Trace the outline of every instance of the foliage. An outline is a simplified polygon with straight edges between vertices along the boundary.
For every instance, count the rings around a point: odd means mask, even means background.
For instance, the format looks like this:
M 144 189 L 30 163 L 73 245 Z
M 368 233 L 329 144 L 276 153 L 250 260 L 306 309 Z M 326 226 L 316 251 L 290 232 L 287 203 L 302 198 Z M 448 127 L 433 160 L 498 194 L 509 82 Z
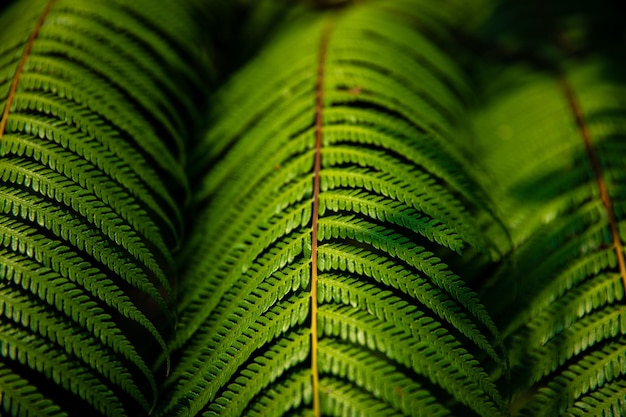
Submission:
M 626 335 L 624 238 L 626 229 L 623 53 L 626 39 L 616 17 L 590 9 L 586 2 L 447 1 L 435 4 L 426 0 L 301 1 L 226 1 L 16 0 L 1 10 L 0 29 L 0 416 L 279 416 L 283 415 L 336 416 L 620 416 L 624 413 Z M 533 28 L 527 15 L 546 17 Z

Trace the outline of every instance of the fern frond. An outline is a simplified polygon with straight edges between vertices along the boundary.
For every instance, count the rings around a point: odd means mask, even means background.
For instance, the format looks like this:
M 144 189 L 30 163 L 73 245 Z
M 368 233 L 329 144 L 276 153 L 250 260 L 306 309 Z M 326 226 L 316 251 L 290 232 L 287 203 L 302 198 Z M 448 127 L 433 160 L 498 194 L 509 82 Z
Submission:
M 35 163 L 26 163 L 18 160 L 2 159 L 0 169 L 4 181 L 17 185 L 31 186 L 45 195 L 70 208 L 75 212 L 86 218 L 93 224 L 101 229 L 109 238 L 125 246 L 132 255 L 149 259 L 154 257 L 140 237 L 142 235 L 150 244 L 155 246 L 160 250 L 163 257 L 167 258 L 170 254 L 164 244 L 163 239 L 154 225 L 147 221 L 147 215 L 136 206 L 126 206 L 121 203 L 130 201 L 123 198 L 113 199 L 110 190 L 105 191 L 98 188 L 97 194 L 92 194 L 71 180 L 54 171 Z M 121 197 L 122 189 L 112 189 L 121 193 L 116 196 Z M 153 227 L 144 229 L 145 224 Z M 142 234 L 137 237 L 135 230 Z M 91 185 L 99 184 L 92 180 Z M 113 207 L 109 206 L 110 201 Z
M 124 407 L 112 390 L 104 384 L 89 368 L 54 346 L 37 336 L 8 322 L 4 317 L 0 323 L 0 354 L 6 361 L 13 361 L 29 367 L 41 373 L 51 382 L 57 383 L 70 392 L 76 395 L 91 405 L 101 413 L 107 416 L 124 415 Z
M 74 322 L 78 324 L 113 351 L 134 365 L 144 376 L 148 382 L 154 394 L 156 393 L 156 382 L 154 376 L 127 336 L 122 333 L 112 316 L 107 313 L 98 305 L 97 301 L 90 297 L 81 286 L 77 285 L 38 263 L 18 254 L 2 249 L 0 255 L 2 269 L 0 277 L 15 286 L 19 286 L 40 299 L 41 304 L 46 303 L 50 306 L 54 306 L 56 310 L 63 313 Z
M 434 242 L 438 243 L 451 249 L 460 252 L 463 244 L 459 238 L 459 234 L 452 231 L 438 221 L 423 215 L 414 209 L 395 201 L 390 201 L 383 196 L 368 193 L 357 189 L 344 192 L 329 190 L 320 197 L 320 214 L 325 214 L 327 210 L 337 213 L 345 211 L 366 215 L 372 220 L 392 223 L 396 225 L 416 232 Z
M 189 411 L 194 414 L 198 413 L 206 403 L 214 399 L 219 389 L 230 380 L 240 366 L 259 348 L 285 333 L 297 325 L 302 325 L 307 317 L 309 308 L 307 294 L 301 294 L 297 296 L 286 297 L 282 303 L 273 305 L 261 316 L 249 321 L 240 320 L 237 314 L 230 315 L 229 320 L 223 323 L 219 333 L 214 334 L 202 351 L 197 352 L 197 356 L 204 358 L 185 366 L 184 370 L 189 367 L 195 368 L 194 372 L 185 372 L 178 380 L 175 394 L 170 401 L 177 407 L 183 399 L 187 392 L 196 392 L 194 398 L 182 409 L 173 409 L 180 413 Z M 166 408 L 164 412 L 172 412 L 172 408 Z
M 175 228 L 155 198 L 149 195 L 135 177 L 126 178 L 125 164 L 111 158 L 106 149 L 91 145 L 89 141 L 79 139 L 73 150 L 77 155 L 66 150 L 68 141 L 63 140 L 64 136 L 57 131 L 54 123 L 47 123 L 30 121 L 28 125 L 24 122 L 23 132 L 29 136 L 7 134 L 3 135 L 3 142 L 11 155 L 33 159 L 51 168 L 33 163 L 26 163 L 32 170 L 26 171 L 24 165 L 15 166 L 15 162 L 2 171 L 4 182 L 21 183 L 32 180 L 33 185 L 47 190 L 49 198 L 54 196 L 59 202 L 62 194 L 66 205 L 70 197 L 65 197 L 70 181 L 60 176 L 63 174 L 74 183 L 73 187 L 78 195 L 90 193 L 94 195 L 104 203 L 110 206 L 138 231 L 150 239 L 166 256 L 169 251 L 165 248 L 164 237 L 174 233 Z M 46 140 L 42 140 L 41 136 L 51 139 L 63 146 L 59 147 Z M 51 181 L 52 177 L 62 181 L 67 185 L 63 187 L 55 181 Z M 77 211 L 81 211 L 83 205 L 73 205 Z M 46 171 L 47 175 L 36 175 L 37 171 Z M 132 199 L 133 194 L 141 203 Z M 156 216 L 157 221 L 149 221 Z M 13 116 L 19 122 L 19 116 Z M 8 160 L 2 164 L 11 164 Z M 93 160 L 93 165 L 87 162 Z
M 606 417 L 619 416 L 624 414 L 625 408 L 623 402 L 623 394 L 626 388 L 626 384 L 622 381 L 617 381 L 605 385 L 601 388 L 579 398 L 571 407 L 567 409 L 564 415 L 568 416 L 584 416 L 593 413 L 601 417 Z
M 0 393 L 11 389 L 13 381 L 25 381 L 37 405 L 47 396 L 68 415 L 97 413 L 111 417 L 149 413 L 157 401 L 157 378 L 151 368 L 160 354 L 169 366 L 169 351 L 165 342 L 175 326 L 175 268 L 172 253 L 180 243 L 189 189 L 185 168 L 188 143 L 199 123 L 198 108 L 209 83 L 202 70 L 208 63 L 197 44 L 205 28 L 196 21 L 197 13 L 208 9 L 193 0 L 155 6 L 149 2 L 54 0 L 17 0 L 0 15 L 0 242 L 3 351 L 2 366 L 15 374 L 0 381 Z M 10 415 L 30 415 L 16 391 L 2 405 L 11 408 Z
M 243 415 L 249 404 L 273 383 L 287 370 L 305 361 L 309 354 L 309 346 L 310 334 L 302 331 L 297 331 L 286 335 L 269 346 L 265 353 L 255 358 L 253 362 L 240 371 L 234 380 L 209 407 L 205 415 Z M 265 369 L 271 369 L 272 372 L 264 372 Z
M 380 416 L 393 416 L 395 411 L 387 406 L 356 387 L 352 386 L 344 381 L 333 378 L 325 378 L 320 381 L 320 386 L 323 394 L 321 396 L 321 408 L 325 415 L 334 416 L 340 416 L 349 415 L 362 417 L 373 414 Z
M 394 412 L 412 416 L 434 416 L 451 415 L 451 411 L 438 401 L 436 397 L 419 381 L 414 380 L 402 370 L 395 367 L 387 361 L 374 355 L 365 348 L 333 340 L 320 340 L 320 368 L 323 373 L 335 375 L 340 378 L 348 380 L 362 389 L 383 400 Z
M 34 386 L 30 385 L 28 381 L 22 378 L 0 360 L 0 387 L 2 387 L 2 395 L 0 398 L 0 410 L 9 415 L 24 417 L 65 417 L 68 415 L 51 401 L 40 394 Z
M 305 369 L 283 374 L 283 378 L 273 385 L 271 390 L 252 404 L 247 411 L 246 415 L 257 417 L 279 417 L 286 414 L 295 415 L 311 416 L 310 412 L 305 411 L 305 405 L 311 402 L 311 383 L 309 371 Z
M 418 0 L 400 4 L 373 2 L 324 13 L 305 13 L 276 32 L 270 46 L 237 75 L 215 97 L 211 128 L 195 150 L 192 174 L 197 185 L 198 224 L 179 260 L 182 267 L 180 329 L 172 345 L 180 357 L 165 385 L 165 398 L 159 409 L 162 416 L 203 415 L 334 415 L 350 409 L 357 414 L 367 408 L 403 415 L 426 415 L 415 411 L 421 406 L 437 415 L 464 414 L 496 416 L 507 415 L 505 401 L 487 372 L 508 367 L 500 334 L 476 295 L 449 264 L 463 265 L 462 250 L 468 246 L 487 256 L 494 249 L 480 231 L 477 212 L 489 217 L 490 206 L 455 138 L 469 90 L 459 69 L 414 20 L 427 5 Z M 332 353 L 350 346 L 362 362 L 377 364 L 354 381 L 329 364 Z M 406 384 L 406 396 L 398 396 L 394 381 Z M 285 364 L 267 360 L 282 351 Z M 392 372 L 383 378 L 381 369 Z
M 33 333 L 37 334 L 64 349 L 67 354 L 72 355 L 99 372 L 107 379 L 124 390 L 145 409 L 150 409 L 150 404 L 135 382 L 132 374 L 128 372 L 127 366 L 110 354 L 98 340 L 73 327 L 72 323 L 46 309 L 41 303 L 36 302 L 23 292 L 7 286 L 0 285 L 0 310 L 5 318 L 11 319 L 16 323 L 30 329 Z M 60 378 L 64 378 L 63 370 L 58 370 Z M 153 396 L 157 393 L 153 392 Z
M 162 337 L 152 322 L 147 319 L 118 285 L 95 266 L 84 259 L 70 248 L 63 245 L 62 241 L 50 239 L 41 234 L 33 227 L 9 217 L 1 217 L 0 222 L 0 231 L 3 237 L 2 245 L 16 253 L 33 258 L 52 270 L 83 287 L 97 298 L 116 310 L 124 316 L 136 321 L 148 330 L 165 350 L 165 345 Z
M 433 383 L 450 390 L 450 394 L 456 395 L 478 415 L 505 414 L 505 403 L 493 385 L 487 374 L 480 370 L 478 362 L 464 349 L 457 346 L 453 337 L 449 337 L 445 332 L 432 318 L 422 317 L 412 330 L 420 336 L 405 334 L 386 321 L 379 320 L 365 311 L 343 306 L 339 307 L 322 305 L 319 312 L 321 335 L 329 337 L 336 337 L 351 343 L 361 345 L 371 350 L 383 353 L 389 358 L 421 375 L 425 375 Z M 440 352 L 441 346 L 433 345 L 433 341 L 439 339 L 450 351 Z
M 398 291 L 401 298 L 405 294 L 436 313 L 440 317 L 458 329 L 478 346 L 493 356 L 494 348 L 489 343 L 477 324 L 464 311 L 463 306 L 451 299 L 450 295 L 432 285 L 430 281 L 400 264 L 387 259 L 382 259 L 374 253 L 363 249 L 345 245 L 330 244 L 320 247 L 318 260 L 320 271 L 327 272 L 355 273 L 361 276 L 373 279 L 378 283 Z
M 166 309 L 167 305 L 150 280 L 147 273 L 153 274 L 165 289 L 171 291 L 164 275 L 151 253 L 131 234 L 124 235 L 124 224 L 113 225 L 116 235 L 113 239 L 107 240 L 100 234 L 93 231 L 90 224 L 85 224 L 81 218 L 46 200 L 30 193 L 10 188 L 0 187 L 0 200 L 5 203 L 1 209 L 6 214 L 11 214 L 24 220 L 39 224 L 44 228 L 72 243 L 76 250 L 85 252 L 98 262 L 104 265 L 132 285 L 148 294 L 162 307 Z M 116 242 L 124 242 L 119 244 L 137 259 L 134 260 L 118 249 Z M 105 223 L 100 225 L 105 233 L 110 230 Z M 142 272 L 141 263 L 149 272 Z
M 590 398 L 597 397 L 602 397 L 595 394 L 596 390 L 603 391 L 603 387 L 619 381 L 620 376 L 624 375 L 624 358 L 623 338 L 608 343 L 604 348 L 592 352 L 582 358 L 548 383 L 546 387 L 540 388 L 536 399 L 532 405 L 523 411 L 528 415 L 542 416 L 555 415 L 570 415 L 572 409 L 577 408 L 577 404 L 585 404 L 585 394 L 590 393 Z M 608 404 L 608 408 L 613 407 Z M 599 412 L 594 409 L 594 413 Z
M 622 83 L 603 81 L 600 74 L 607 62 L 597 57 L 588 64 L 569 69 L 558 76 L 514 68 L 504 72 L 498 81 L 505 91 L 481 117 L 488 130 L 479 130 L 489 142 L 500 136 L 497 146 L 491 146 L 488 164 L 499 183 L 493 187 L 501 197 L 502 211 L 506 213 L 517 252 L 513 254 L 516 268 L 504 267 L 497 272 L 495 285 L 487 290 L 484 298 L 500 318 L 511 354 L 512 372 L 517 399 L 512 403 L 522 416 L 622 415 L 622 410 L 615 396 L 626 393 L 619 383 L 624 371 L 618 356 L 623 355 L 621 344 L 625 330 L 623 298 L 625 293 L 626 269 L 624 265 L 623 198 L 618 180 L 624 168 L 623 126 L 607 122 L 606 114 L 623 111 L 624 103 L 608 99 L 607 91 L 624 90 Z M 512 76 L 527 80 L 524 84 L 510 82 Z

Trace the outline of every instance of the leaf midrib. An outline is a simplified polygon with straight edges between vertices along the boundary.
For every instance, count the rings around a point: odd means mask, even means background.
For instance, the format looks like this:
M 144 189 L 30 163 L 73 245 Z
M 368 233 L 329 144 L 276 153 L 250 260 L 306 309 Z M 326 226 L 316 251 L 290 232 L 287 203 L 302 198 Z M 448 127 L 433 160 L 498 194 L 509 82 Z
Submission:
M 310 296 L 311 306 L 311 365 L 312 381 L 313 413 L 315 417 L 321 417 L 319 389 L 318 352 L 317 305 L 317 239 L 319 214 L 321 159 L 323 133 L 324 81 L 326 66 L 326 57 L 334 20 L 328 20 L 322 31 L 319 50 L 315 90 L 316 94 L 315 107 L 315 148 L 313 182 L 312 222 L 311 235 L 311 292 Z
M 33 45 L 42 27 L 45 20 L 49 14 L 56 0 L 49 0 L 40 16 L 35 24 L 34 28 L 26 44 L 11 84 L 2 117 L 0 120 L 0 141 L 2 140 L 10 112 L 13 100 L 17 91 L 17 88 L 27 60 L 30 55 Z
M 584 143 L 586 152 L 593 170 L 601 200 L 603 204 L 607 217 L 611 234 L 612 244 L 617 260 L 623 286 L 626 292 L 626 261 L 624 257 L 624 250 L 620 239 L 619 230 L 615 216 L 612 200 L 608 192 L 606 183 L 603 172 L 601 163 L 594 146 L 592 137 L 583 113 L 583 111 L 573 88 L 569 81 L 565 76 L 561 76 L 560 80 L 560 85 L 579 132 Z

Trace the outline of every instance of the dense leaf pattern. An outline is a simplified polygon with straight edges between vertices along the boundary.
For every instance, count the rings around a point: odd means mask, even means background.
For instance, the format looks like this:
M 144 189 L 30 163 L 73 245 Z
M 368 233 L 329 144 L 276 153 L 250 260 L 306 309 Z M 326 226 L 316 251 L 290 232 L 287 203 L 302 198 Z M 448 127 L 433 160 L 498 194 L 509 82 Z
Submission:
M 323 414 L 359 413 L 377 408 L 396 415 L 410 410 L 396 393 L 406 388 L 391 381 L 421 380 L 421 385 L 408 384 L 406 394 L 419 396 L 436 411 L 436 393 L 442 388 L 454 402 L 455 413 L 466 409 L 483 416 L 507 414 L 504 400 L 483 367 L 484 355 L 500 367 L 507 368 L 497 329 L 476 297 L 433 251 L 454 256 L 465 246 L 487 247 L 471 214 L 481 208 L 480 191 L 455 148 L 454 122 L 465 106 L 461 98 L 469 91 L 451 60 L 412 25 L 418 13 L 430 13 L 419 1 L 356 7 L 346 12 L 301 16 L 302 21 L 285 27 L 275 42 L 218 95 L 216 122 L 194 153 L 211 174 L 198 179 L 200 219 L 184 258 L 180 326 L 175 348 L 182 349 L 180 361 L 169 378 L 163 415 L 251 413 L 266 401 L 265 392 L 287 390 L 295 396 L 292 413 L 311 406 L 317 415 L 316 396 Z M 329 364 L 334 349 L 349 349 L 357 358 L 376 357 L 389 373 L 380 388 L 350 379 Z M 293 355 L 276 371 L 274 362 L 262 360 L 268 352 L 285 351 Z M 303 385 L 301 374 L 307 370 L 311 377 Z M 275 65 L 290 55 L 290 65 Z M 276 73 L 262 75 L 267 67 Z
M 156 403 L 157 381 L 151 366 L 156 357 L 155 345 L 168 357 L 166 342 L 175 321 L 173 282 L 175 271 L 171 252 L 180 239 L 187 180 L 183 168 L 187 138 L 196 122 L 193 89 L 204 88 L 203 77 L 180 62 L 196 54 L 190 38 L 195 7 L 192 3 L 156 8 L 148 2 L 133 3 L 102 1 L 17 1 L 2 15 L 0 49 L 0 149 L 0 304 L 2 372 L 0 390 L 2 415 L 88 415 L 121 416 L 148 412 Z
M 485 124 L 491 131 L 504 136 L 497 146 L 489 146 L 491 154 L 487 159 L 503 187 L 504 194 L 500 200 L 509 214 L 515 244 L 519 247 L 515 267 L 500 270 L 497 284 L 487 293 L 497 314 L 502 314 L 502 328 L 509 341 L 515 389 L 521 393 L 532 387 L 538 393 L 530 398 L 521 394 L 518 406 L 523 408 L 522 416 L 623 415 L 622 405 L 616 402 L 615 393 L 624 369 L 620 358 L 624 353 L 624 284 L 626 277 L 620 265 L 623 260 L 623 193 L 619 192 L 624 175 L 624 147 L 621 143 L 624 132 L 614 121 L 613 115 L 622 112 L 623 104 L 611 99 L 613 92 L 625 88 L 617 81 L 599 81 L 598 73 L 608 65 L 597 57 L 595 63 L 569 71 L 560 76 L 516 74 L 516 78 L 527 77 L 526 85 L 510 87 L 510 73 L 499 84 L 510 89 L 484 116 Z M 529 111 L 512 120 L 506 117 L 520 103 L 535 111 Z M 520 170 L 511 170 L 510 163 L 522 166 Z M 503 287 L 515 288 L 513 292 L 504 292 Z M 504 155 L 518 155 L 514 161 Z M 608 198 L 601 191 L 605 186 Z
M 172 1 L 72 0 L 16 0 L 0 5 L 0 415 L 5 416 L 371 416 L 624 416 L 626 245 L 624 179 L 623 25 L 610 0 L 554 2 L 491 0 L 432 2 L 425 0 L 180 0 Z

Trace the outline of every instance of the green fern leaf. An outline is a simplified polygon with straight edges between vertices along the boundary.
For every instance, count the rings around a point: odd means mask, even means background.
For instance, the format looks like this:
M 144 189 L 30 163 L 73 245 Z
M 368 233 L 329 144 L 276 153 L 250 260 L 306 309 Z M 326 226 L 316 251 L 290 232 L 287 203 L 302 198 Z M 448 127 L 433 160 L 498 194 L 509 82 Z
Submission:
M 4 415 L 84 415 L 122 416 L 148 414 L 157 401 L 157 377 L 152 367 L 161 354 L 169 367 L 169 351 L 165 342 L 175 326 L 175 268 L 172 253 L 180 244 L 189 188 L 184 166 L 189 142 L 198 125 L 199 92 L 207 89 L 207 79 L 201 71 L 209 62 L 198 54 L 202 28 L 193 20 L 208 8 L 195 1 L 169 3 L 157 7 L 149 2 L 54 0 L 17 0 L 0 15 L 0 289 L 2 347 L 0 393 Z M 29 397 L 33 400 L 32 408 L 24 403 Z
M 1 249 L 0 254 L 2 269 L 0 277 L 13 285 L 18 286 L 38 297 L 42 305 L 46 303 L 55 307 L 57 311 L 64 313 L 66 317 L 77 323 L 113 351 L 134 365 L 144 376 L 150 385 L 152 392 L 156 395 L 156 382 L 154 376 L 131 342 L 121 331 L 111 316 L 102 309 L 94 299 L 90 298 L 83 288 L 55 273 L 51 270 L 27 258 Z
M 105 415 L 124 415 L 123 406 L 115 395 L 89 368 L 74 360 L 60 349 L 54 349 L 53 345 L 27 331 L 9 323 L 4 318 L 0 325 L 0 354 L 6 361 L 14 361 L 27 366 L 40 372 L 52 382 L 58 383 L 68 391 L 74 393 L 83 400 L 93 405 L 95 409 Z
M 34 333 L 43 337 L 65 349 L 68 354 L 73 355 L 100 372 L 104 377 L 120 387 L 140 403 L 144 409 L 150 409 L 150 404 L 133 379 L 132 375 L 127 370 L 126 365 L 122 363 L 106 352 L 106 348 L 96 339 L 95 340 L 74 328 L 71 322 L 64 320 L 62 316 L 53 315 L 38 303 L 30 300 L 28 295 L 6 286 L 0 286 L 0 306 L 3 316 L 29 329 Z
M 54 192 L 54 196 L 58 201 L 68 189 L 50 181 L 50 177 L 55 177 L 69 183 L 59 175 L 63 174 L 76 183 L 75 188 L 81 195 L 89 192 L 111 207 L 136 229 L 147 237 L 164 252 L 169 253 L 165 247 L 164 238 L 160 232 L 164 229 L 174 233 L 175 228 L 155 198 L 150 196 L 136 178 L 126 178 L 124 164 L 110 157 L 107 149 L 91 146 L 88 142 L 78 138 L 78 142 L 73 147 L 77 155 L 67 151 L 68 142 L 63 140 L 64 136 L 55 129 L 54 124 L 31 122 L 27 127 L 25 122 L 22 132 L 28 134 L 19 136 L 8 134 L 3 136 L 3 142 L 11 155 L 32 158 L 58 172 L 47 171 L 47 176 L 36 175 L 32 172 L 20 172 L 19 168 L 14 166 L 11 170 L 3 169 L 3 180 L 9 182 L 33 181 L 35 186 L 46 189 L 49 194 Z M 58 147 L 42 138 L 37 138 L 29 135 L 51 138 L 64 147 Z M 43 166 L 32 163 L 30 165 L 40 171 L 47 169 Z M 142 200 L 143 205 L 131 197 L 134 196 Z M 93 166 L 85 161 L 93 158 Z M 64 203 L 70 198 L 65 196 Z M 19 121 L 20 116 L 13 116 Z M 76 209 L 81 211 L 82 205 Z M 157 221 L 150 221 L 150 217 Z
M 514 388 L 518 395 L 512 406 L 525 416 L 622 415 L 624 411 L 616 398 L 625 393 L 619 382 L 625 371 L 618 358 L 624 353 L 621 341 L 625 330 L 623 298 L 626 279 L 626 266 L 624 262 L 623 194 L 619 193 L 624 164 L 623 128 L 612 122 L 611 111 L 620 112 L 623 104 L 610 99 L 615 90 L 624 90 L 622 83 L 602 81 L 601 71 L 612 64 L 597 58 L 593 62 L 570 69 L 557 77 L 515 68 L 505 72 L 496 84 L 507 92 L 483 113 L 480 132 L 489 140 L 500 134 L 499 145 L 491 147 L 488 164 L 499 181 L 495 187 L 501 195 L 502 212 L 506 212 L 517 253 L 513 253 L 516 268 L 504 267 L 496 274 L 495 285 L 487 290 L 485 297 L 495 314 L 499 315 L 510 350 Z M 524 84 L 512 83 L 510 76 L 526 80 Z M 520 112 L 520 102 L 529 112 Z M 522 168 L 513 171 L 511 164 Z
M 428 7 L 417 0 L 398 4 L 375 2 L 321 14 L 305 14 L 279 30 L 270 46 L 236 76 L 215 98 L 211 128 L 195 150 L 193 171 L 197 184 L 198 224 L 179 260 L 182 270 L 179 331 L 171 345 L 181 356 L 164 386 L 165 397 L 158 415 L 362 415 L 375 409 L 390 415 L 507 415 L 506 403 L 486 370 L 508 368 L 499 332 L 477 297 L 442 258 L 462 263 L 461 250 L 469 246 L 487 254 L 493 249 L 480 231 L 476 213 L 490 210 L 454 137 L 469 91 L 457 66 L 413 22 L 420 13 L 428 13 Z M 355 363 L 329 366 L 338 351 L 358 355 L 360 363 L 373 364 L 357 376 L 346 376 L 345 366 L 355 370 Z
M 65 417 L 68 415 L 61 411 L 60 408 L 51 401 L 40 394 L 34 386 L 30 385 L 28 381 L 19 377 L 20 376 L 2 362 L 0 362 L 0 385 L 2 388 L 2 395 L 0 399 L 0 410 L 10 415 L 22 417 Z

